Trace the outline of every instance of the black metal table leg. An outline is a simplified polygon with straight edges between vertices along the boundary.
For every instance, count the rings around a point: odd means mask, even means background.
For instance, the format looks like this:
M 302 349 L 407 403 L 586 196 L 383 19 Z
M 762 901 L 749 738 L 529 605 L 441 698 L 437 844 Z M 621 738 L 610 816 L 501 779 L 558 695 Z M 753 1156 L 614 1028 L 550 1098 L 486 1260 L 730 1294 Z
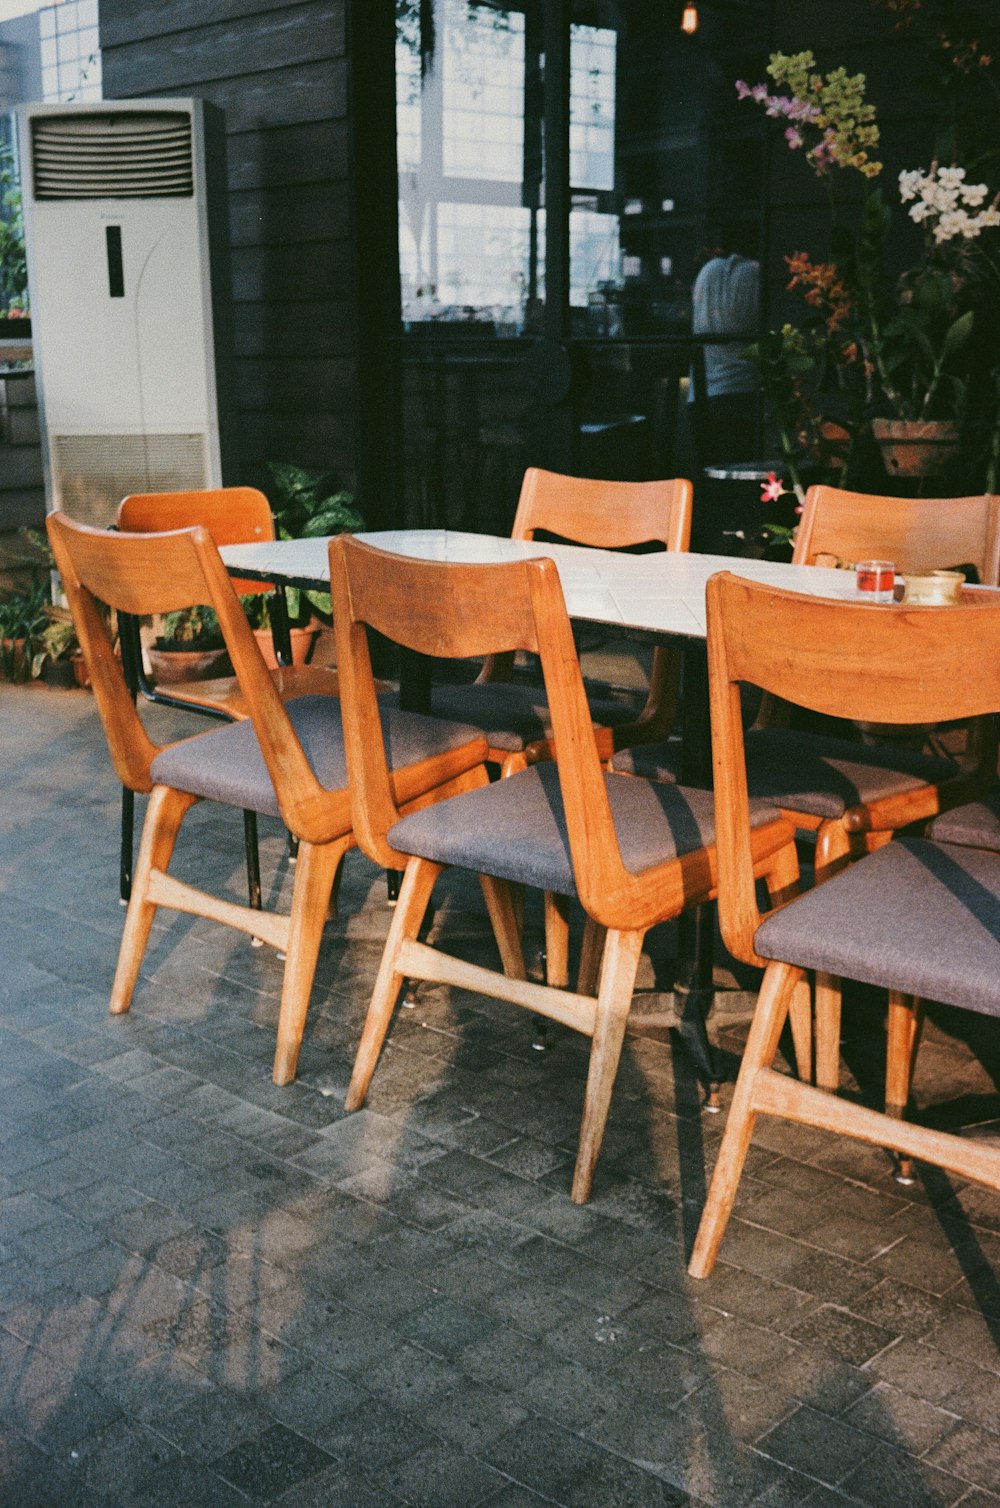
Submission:
M 680 1015 L 680 1034 L 706 1087 L 706 1110 L 716 1112 L 719 1108 L 718 1088 L 720 1076 L 716 1055 L 707 1033 L 707 1019 L 714 1003 L 714 974 L 715 904 L 706 904 L 681 914 L 678 930 L 678 974 L 673 988 Z M 704 641 L 688 642 L 684 654 L 682 718 L 682 783 L 703 789 L 711 786 L 711 741 L 708 702 L 707 656 Z
M 120 853 L 120 902 L 126 905 L 131 896 L 132 884 L 134 819 L 134 793 L 130 788 L 122 786 L 122 797 Z
M 428 714 L 431 709 L 431 674 L 430 663 L 426 656 L 405 648 L 400 649 L 400 708 L 405 711 Z

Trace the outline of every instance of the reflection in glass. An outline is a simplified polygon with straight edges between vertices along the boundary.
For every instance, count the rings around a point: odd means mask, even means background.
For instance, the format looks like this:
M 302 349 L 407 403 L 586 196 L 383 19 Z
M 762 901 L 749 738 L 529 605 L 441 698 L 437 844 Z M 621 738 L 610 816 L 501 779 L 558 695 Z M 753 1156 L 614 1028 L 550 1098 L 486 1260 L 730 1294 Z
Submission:
M 526 9 L 474 4 L 466 0 L 404 0 L 398 9 L 396 58 L 399 191 L 399 248 L 404 328 L 426 322 L 491 321 L 500 334 L 523 329 L 526 304 L 542 296 L 543 230 L 537 167 L 530 175 L 525 164 L 539 157 L 527 139 L 526 89 L 529 70 Z

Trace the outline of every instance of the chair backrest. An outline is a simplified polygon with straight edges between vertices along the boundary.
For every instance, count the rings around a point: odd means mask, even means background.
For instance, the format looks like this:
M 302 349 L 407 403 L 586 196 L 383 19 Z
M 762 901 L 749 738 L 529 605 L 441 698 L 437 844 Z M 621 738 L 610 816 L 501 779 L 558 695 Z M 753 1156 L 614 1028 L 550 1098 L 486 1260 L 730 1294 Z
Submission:
M 750 830 L 739 685 L 747 682 L 807 710 L 837 717 L 889 724 L 930 723 L 983 716 L 1000 708 L 1000 603 L 986 594 L 971 594 L 957 606 L 904 608 L 812 597 L 754 583 L 727 572 L 711 577 L 706 589 L 712 738 L 718 856 L 720 924 L 728 949 L 745 962 L 761 964 L 752 941 L 760 920 L 750 856 Z
M 525 472 L 511 537 L 530 540 L 539 529 L 578 544 L 608 548 L 621 548 L 652 542 L 662 542 L 668 550 L 687 550 L 689 546 L 693 491 L 691 481 L 680 479 L 632 483 L 578 478 L 531 467 Z
M 89 528 L 58 512 L 48 515 L 47 530 L 90 676 L 115 768 L 123 784 L 139 792 L 151 790 L 150 766 L 159 749 L 146 734 L 126 684 L 102 607 L 134 616 L 162 613 L 208 602 L 215 610 L 287 827 L 308 841 L 328 841 L 333 827 L 349 830 L 347 793 L 328 793 L 316 779 L 264 663 L 233 586 L 207 528 L 200 526 L 167 533 L 130 534 Z
M 622 865 L 571 628 L 555 563 L 545 558 L 482 566 L 421 561 L 388 553 L 345 534 L 330 541 L 330 569 L 345 745 L 354 832 L 359 845 L 374 861 L 392 869 L 402 867 L 406 859 L 392 848 L 386 835 L 400 814 L 388 771 L 376 699 L 366 629 L 371 628 L 411 650 L 436 657 L 457 658 L 524 650 L 540 656 L 551 720 L 575 879 L 582 906 L 602 925 L 640 927 L 650 904 L 649 887 Z
M 828 563 L 820 556 L 848 562 L 877 558 L 892 560 L 901 571 L 920 574 L 934 569 L 974 564 L 983 584 L 1000 585 L 1000 495 L 989 495 L 949 498 L 905 498 L 856 493 L 819 485 L 809 488 L 799 527 L 793 559 L 798 564 Z
M 189 528 L 199 525 L 207 528 L 216 546 L 265 542 L 275 539 L 275 530 L 269 502 L 264 494 L 254 487 L 240 486 L 177 492 L 137 493 L 125 497 L 118 506 L 116 521 L 119 531 L 133 533 L 153 533 Z M 255 595 L 272 591 L 273 587 L 267 583 L 242 579 L 234 582 L 235 591 L 243 595 Z

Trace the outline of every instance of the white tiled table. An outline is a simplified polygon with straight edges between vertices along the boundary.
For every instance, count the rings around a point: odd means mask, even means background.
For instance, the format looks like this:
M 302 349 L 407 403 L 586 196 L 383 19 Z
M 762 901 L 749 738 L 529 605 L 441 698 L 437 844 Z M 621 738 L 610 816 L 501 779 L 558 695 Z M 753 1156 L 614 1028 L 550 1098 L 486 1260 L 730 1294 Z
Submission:
M 832 569 L 682 552 L 660 552 L 637 556 L 586 547 L 537 543 L 447 530 L 401 530 L 363 533 L 358 537 L 379 548 L 421 559 L 480 564 L 546 556 L 556 562 L 569 615 L 574 620 L 614 628 L 630 636 L 678 640 L 695 650 L 706 638 L 705 584 L 712 575 L 725 570 L 763 583 L 816 596 L 849 599 L 855 596 L 853 573 Z M 711 1081 L 716 1076 L 704 1024 L 712 997 L 712 957 L 714 926 L 711 908 L 699 908 L 699 915 L 683 914 L 680 946 L 681 978 L 674 991 L 683 998 L 682 1030 L 702 1073 Z M 237 575 L 323 590 L 329 585 L 328 539 L 320 538 L 222 547 L 221 554 L 228 569 Z M 686 656 L 686 672 L 701 689 L 700 696 L 685 698 L 685 745 L 693 779 L 706 774 L 707 757 L 700 752 L 707 739 L 703 655 Z
M 493 563 L 548 555 L 556 562 L 569 614 L 574 619 L 652 636 L 705 639 L 705 585 L 710 576 L 722 570 L 779 587 L 818 596 L 848 598 L 854 597 L 853 574 L 833 569 L 679 552 L 661 552 L 638 556 L 576 546 L 535 543 L 447 530 L 403 530 L 362 533 L 358 537 L 378 547 L 415 558 L 468 563 Z M 223 547 L 221 553 L 227 568 L 244 576 L 325 590 L 329 583 L 328 540 L 320 538 Z

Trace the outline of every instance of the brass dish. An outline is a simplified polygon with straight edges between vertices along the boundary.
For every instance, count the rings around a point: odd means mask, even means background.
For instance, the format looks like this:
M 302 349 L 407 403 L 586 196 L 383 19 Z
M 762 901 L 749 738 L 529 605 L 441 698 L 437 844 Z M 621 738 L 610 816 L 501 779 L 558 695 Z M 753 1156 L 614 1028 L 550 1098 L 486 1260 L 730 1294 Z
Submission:
M 912 605 L 945 605 L 957 602 L 965 579 L 964 572 L 947 570 L 938 570 L 922 575 L 904 575 L 904 587 L 901 602 Z

